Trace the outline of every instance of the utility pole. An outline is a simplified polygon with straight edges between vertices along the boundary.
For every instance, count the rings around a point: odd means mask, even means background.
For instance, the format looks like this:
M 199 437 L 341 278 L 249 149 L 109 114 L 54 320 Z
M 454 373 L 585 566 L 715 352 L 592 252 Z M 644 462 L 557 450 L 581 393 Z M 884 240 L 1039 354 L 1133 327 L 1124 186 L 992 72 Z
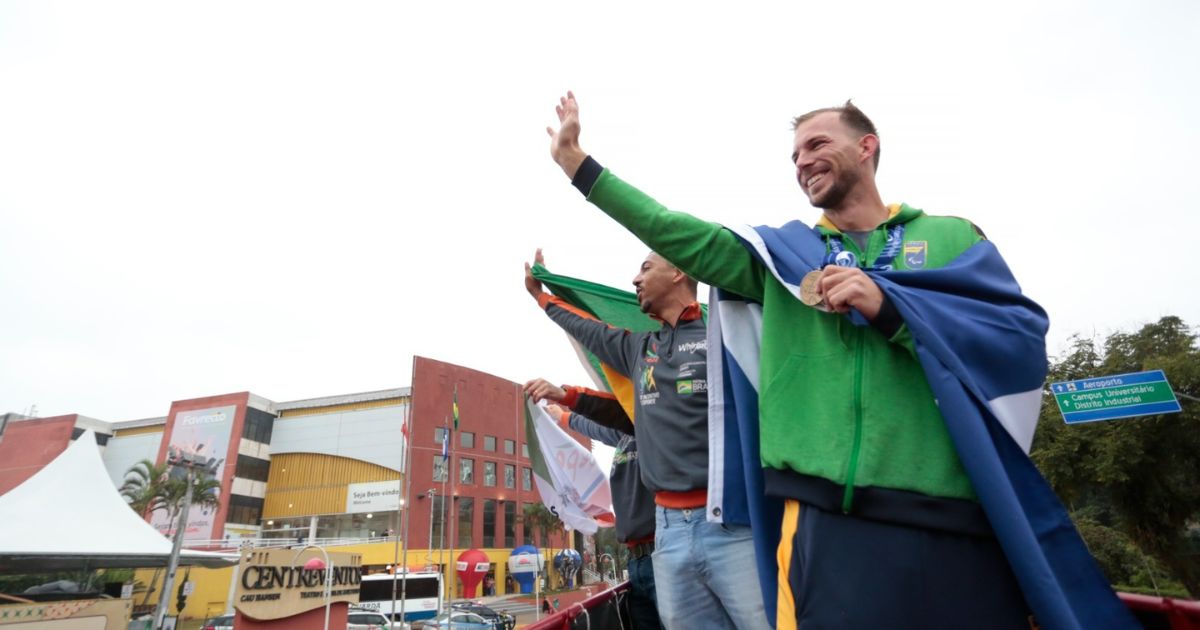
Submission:
M 185 535 L 188 516 L 193 496 L 193 487 L 197 470 L 206 477 L 214 474 L 221 461 L 215 458 L 204 458 L 192 453 L 183 453 L 169 446 L 168 451 L 168 464 L 173 467 L 172 474 L 176 470 L 183 470 L 186 486 L 184 498 L 174 536 L 167 572 L 156 611 L 154 629 L 162 630 L 168 608 L 183 541 Z

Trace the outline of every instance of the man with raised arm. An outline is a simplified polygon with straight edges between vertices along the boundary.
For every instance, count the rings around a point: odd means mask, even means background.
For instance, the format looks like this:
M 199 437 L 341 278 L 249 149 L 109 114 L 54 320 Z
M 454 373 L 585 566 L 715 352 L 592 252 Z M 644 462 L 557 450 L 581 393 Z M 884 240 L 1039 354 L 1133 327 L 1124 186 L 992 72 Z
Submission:
M 584 196 L 684 273 L 754 305 L 758 339 L 749 380 L 755 389 L 757 453 L 764 493 L 786 501 L 777 554 L 778 598 L 766 607 L 776 610 L 777 628 L 959 627 L 1029 628 L 1031 606 L 1046 627 L 1118 626 L 1128 618 L 1087 555 L 1065 514 L 1027 457 L 1045 372 L 1045 312 L 1023 296 L 997 252 L 971 221 L 930 215 L 905 204 L 885 205 L 875 183 L 881 144 L 873 123 L 853 104 L 815 110 L 794 119 L 793 165 L 801 190 L 823 214 L 814 229 L 795 221 L 781 228 L 728 228 L 668 209 L 601 166 L 580 147 L 579 107 L 569 91 L 556 108 L 560 126 L 547 128 L 552 157 Z M 981 367 L 998 373 L 980 381 Z M 1021 570 L 1020 587 L 1011 567 Z
M 668 630 L 700 628 L 768 628 L 755 565 L 750 527 L 709 523 L 703 514 L 707 497 L 708 453 L 706 367 L 706 328 L 696 294 L 696 282 L 655 253 L 648 254 L 633 282 L 641 310 L 663 323 L 660 329 L 650 332 L 633 332 L 608 326 L 545 292 L 526 263 L 525 288 L 549 317 L 604 363 L 629 378 L 634 384 L 634 413 L 642 481 L 655 496 L 655 548 L 652 557 L 659 616 Z M 534 261 L 542 264 L 541 250 Z

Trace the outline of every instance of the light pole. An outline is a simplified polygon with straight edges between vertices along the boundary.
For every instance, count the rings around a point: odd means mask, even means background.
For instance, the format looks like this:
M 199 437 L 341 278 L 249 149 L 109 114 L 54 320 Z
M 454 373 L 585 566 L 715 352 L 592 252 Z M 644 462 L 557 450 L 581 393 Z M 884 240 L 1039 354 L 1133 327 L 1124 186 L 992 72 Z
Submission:
M 205 477 L 213 475 L 223 460 L 215 458 L 205 458 L 195 453 L 183 452 L 169 446 L 167 463 L 172 467 L 172 475 L 177 470 L 183 471 L 186 488 L 183 503 L 180 509 L 179 518 L 174 536 L 166 574 L 155 617 L 154 627 L 158 630 L 162 630 L 169 604 L 169 599 L 173 587 L 193 495 L 193 485 L 195 481 L 195 471 L 199 470 Z
M 329 630 L 330 602 L 330 596 L 333 568 L 333 564 L 329 559 L 328 554 L 324 548 L 313 544 L 310 544 L 297 551 L 292 560 L 291 564 L 294 565 L 299 556 L 309 549 L 315 549 L 321 552 L 324 560 L 315 557 L 306 562 L 302 567 L 306 570 L 325 570 L 325 581 L 324 596 L 325 602 L 324 625 L 324 630 Z

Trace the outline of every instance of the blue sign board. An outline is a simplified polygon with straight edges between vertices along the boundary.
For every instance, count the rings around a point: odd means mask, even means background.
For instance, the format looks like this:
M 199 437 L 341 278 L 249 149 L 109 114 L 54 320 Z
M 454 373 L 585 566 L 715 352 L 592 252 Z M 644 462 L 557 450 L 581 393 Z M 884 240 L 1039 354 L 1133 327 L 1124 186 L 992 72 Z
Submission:
M 1053 383 L 1050 387 L 1066 423 L 1071 424 L 1138 416 L 1180 412 L 1181 407 L 1162 370 L 1098 377 L 1066 382 Z

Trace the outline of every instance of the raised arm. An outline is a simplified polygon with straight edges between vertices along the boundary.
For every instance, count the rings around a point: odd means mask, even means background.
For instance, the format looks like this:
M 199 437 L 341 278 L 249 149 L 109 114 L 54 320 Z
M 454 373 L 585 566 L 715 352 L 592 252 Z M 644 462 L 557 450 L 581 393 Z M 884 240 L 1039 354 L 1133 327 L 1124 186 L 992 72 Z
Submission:
M 556 107 L 560 127 L 556 130 L 548 127 L 547 132 L 551 138 L 551 156 L 588 200 L 628 229 L 653 250 L 695 279 L 733 292 L 748 298 L 761 300 L 767 271 L 733 233 L 718 224 L 705 221 L 684 213 L 672 211 L 605 169 L 582 149 L 579 142 L 581 128 L 578 103 L 569 91 Z
M 597 320 L 590 315 L 545 292 L 540 281 L 533 277 L 531 264 L 525 263 L 525 288 L 552 320 L 602 361 L 626 376 L 630 376 L 632 363 L 636 354 L 635 335 L 627 330 L 613 327 Z M 544 264 L 544 260 L 540 249 L 535 253 L 535 263 Z

